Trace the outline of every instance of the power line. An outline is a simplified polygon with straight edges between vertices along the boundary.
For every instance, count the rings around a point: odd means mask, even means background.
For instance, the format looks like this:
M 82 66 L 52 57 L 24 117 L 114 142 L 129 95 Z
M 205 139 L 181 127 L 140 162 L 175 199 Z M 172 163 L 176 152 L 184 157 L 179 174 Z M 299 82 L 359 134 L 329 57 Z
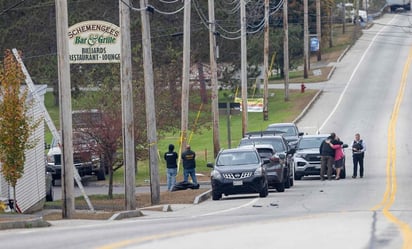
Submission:
M 4 10 L 1 12 L 0 11 L 0 16 L 13 9 L 25 2 L 25 0 L 21 0 L 21 1 Z

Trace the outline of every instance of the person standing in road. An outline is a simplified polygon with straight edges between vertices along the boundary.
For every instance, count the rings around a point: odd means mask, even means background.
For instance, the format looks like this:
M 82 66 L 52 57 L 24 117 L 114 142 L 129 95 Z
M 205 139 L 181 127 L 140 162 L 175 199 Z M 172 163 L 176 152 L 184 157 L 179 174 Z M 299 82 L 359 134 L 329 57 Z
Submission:
M 176 184 L 177 167 L 177 163 L 178 155 L 174 150 L 174 148 L 175 148 L 173 144 L 169 144 L 169 148 L 168 146 L 169 151 L 164 154 L 164 159 L 166 160 L 167 174 L 167 185 L 168 191 L 172 191 L 173 186 Z
M 321 160 L 320 179 L 323 181 L 325 177 L 325 172 L 327 167 L 327 175 L 329 181 L 332 177 L 333 165 L 335 157 L 335 150 L 328 145 L 328 143 L 332 143 L 335 139 L 336 135 L 335 133 L 331 133 L 330 136 L 325 139 L 321 144 L 319 149 L 320 151 Z
M 351 149 L 352 147 L 353 165 L 353 173 L 352 178 L 356 178 L 357 176 L 358 163 L 359 165 L 359 174 L 360 178 L 363 178 L 364 174 L 364 157 L 366 149 L 366 143 L 360 138 L 360 134 L 356 132 L 355 136 L 355 140 L 352 142 Z
M 335 156 L 334 161 L 335 159 L 334 165 L 335 163 L 336 173 L 335 180 L 339 180 L 340 178 L 340 173 L 343 166 L 344 154 L 343 147 L 342 149 L 343 142 L 336 136 L 335 140 L 333 141 L 326 141 L 335 151 Z
M 188 178 L 190 174 L 192 181 L 194 185 L 198 185 L 195 169 L 196 167 L 196 160 L 195 162 L 196 155 L 194 151 L 192 151 L 190 145 L 186 145 L 186 150 L 182 153 L 181 157 L 183 162 L 183 166 L 184 170 L 183 169 L 184 182 L 188 182 Z

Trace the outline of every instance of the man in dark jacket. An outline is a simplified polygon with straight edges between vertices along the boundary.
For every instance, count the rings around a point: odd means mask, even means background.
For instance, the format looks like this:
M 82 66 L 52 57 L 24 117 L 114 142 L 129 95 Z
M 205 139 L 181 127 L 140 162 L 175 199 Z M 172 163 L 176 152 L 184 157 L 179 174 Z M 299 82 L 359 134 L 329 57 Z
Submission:
M 198 184 L 195 170 L 196 166 L 196 162 L 195 159 L 196 155 L 194 151 L 192 151 L 190 145 L 187 145 L 186 148 L 186 152 L 185 150 L 182 154 L 183 167 L 184 169 L 183 173 L 184 177 L 184 182 L 188 182 L 188 179 L 189 175 L 191 176 L 193 184 L 196 185 Z
M 172 144 L 170 144 L 168 149 L 170 150 L 164 154 L 164 159 L 166 160 L 167 174 L 167 183 L 168 191 L 172 191 L 173 186 L 176 184 L 177 167 L 177 163 L 178 155 L 174 150 L 174 145 Z
M 327 173 L 328 181 L 332 179 L 333 166 L 335 155 L 335 151 L 330 145 L 326 143 L 326 140 L 330 141 L 332 144 L 335 139 L 336 135 L 335 133 L 331 133 L 329 137 L 324 140 L 321 144 L 319 150 L 320 148 L 321 164 L 320 177 L 323 182 L 325 174 L 326 169 L 327 167 Z

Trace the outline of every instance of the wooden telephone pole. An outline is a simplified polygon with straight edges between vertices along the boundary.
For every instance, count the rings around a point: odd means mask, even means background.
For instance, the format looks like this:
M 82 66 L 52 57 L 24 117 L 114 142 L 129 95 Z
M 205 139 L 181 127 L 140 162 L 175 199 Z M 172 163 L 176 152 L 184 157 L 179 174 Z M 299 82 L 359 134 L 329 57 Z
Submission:
M 268 60 L 269 54 L 269 0 L 265 0 L 265 14 L 264 39 L 264 95 L 263 102 L 264 100 L 263 107 L 263 120 L 268 120 L 268 96 L 269 66 Z
M 130 25 L 130 0 L 119 0 L 120 27 L 121 31 L 121 62 L 120 66 L 121 74 L 121 91 L 122 113 L 123 144 L 123 159 L 125 170 L 124 174 L 125 186 L 125 210 L 136 210 L 137 204 L 135 193 L 135 181 L 136 169 L 134 141 L 134 130 L 133 107 L 132 77 L 131 54 Z
M 218 90 L 217 69 L 217 65 L 216 58 L 217 60 L 216 47 L 215 21 L 214 0 L 208 0 L 209 16 L 209 27 L 210 57 L 210 68 L 211 78 L 212 92 L 211 97 L 212 101 L 213 131 L 214 159 L 220 150 L 219 129 L 219 120 L 218 97 Z
M 150 27 L 149 19 L 147 11 L 141 11 L 142 29 L 142 38 L 143 60 L 145 84 L 145 95 L 147 127 L 147 135 L 149 146 L 150 175 L 151 197 L 151 204 L 156 205 L 160 203 L 160 184 L 158 168 L 158 158 L 157 153 L 158 149 L 157 144 L 157 138 L 154 93 L 154 84 L 152 62 Z M 140 0 L 140 4 L 141 8 L 144 8 L 148 5 L 147 0 Z
M 289 102 L 289 55 L 288 50 L 289 46 L 288 41 L 288 2 L 289 1 L 285 0 L 283 6 L 283 17 L 284 37 L 284 72 L 285 96 L 284 100 Z
M 181 106 L 182 110 L 181 115 L 181 144 L 183 150 L 187 143 L 188 124 L 189 102 L 190 67 L 190 26 L 191 4 L 191 0 L 185 0 L 184 7 L 184 14 L 183 49 L 183 59 L 182 82 L 182 95 Z
M 246 19 L 246 6 L 245 0 L 240 0 L 241 20 L 241 85 L 242 107 L 242 137 L 244 136 L 247 131 L 248 126 L 247 122 L 248 122 L 247 91 L 247 60 L 246 27 L 247 24 Z
M 71 86 L 69 57 L 68 40 L 68 19 L 67 0 L 56 0 L 56 18 L 57 40 L 58 69 L 59 89 L 59 97 L 61 133 L 62 155 L 62 199 L 63 203 L 62 208 L 62 217 L 64 218 L 71 219 L 75 211 L 74 196 L 74 183 L 73 179 L 74 175 L 73 160 L 72 133 L 72 129 Z

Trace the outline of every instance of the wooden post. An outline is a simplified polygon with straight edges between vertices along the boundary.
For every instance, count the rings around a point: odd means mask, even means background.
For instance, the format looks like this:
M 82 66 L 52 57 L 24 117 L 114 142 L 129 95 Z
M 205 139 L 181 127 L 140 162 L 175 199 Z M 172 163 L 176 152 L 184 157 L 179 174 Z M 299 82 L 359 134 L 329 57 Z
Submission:
M 62 208 L 62 217 L 64 218 L 71 219 L 75 211 L 74 196 L 74 183 L 73 179 L 74 175 L 73 162 L 72 133 L 72 119 L 70 75 L 70 71 L 68 41 L 67 32 L 68 34 L 68 21 L 67 0 L 56 0 L 56 19 L 57 41 L 58 68 L 60 111 L 61 138 L 62 148 L 62 199 L 63 203 Z
M 154 84 L 152 62 L 151 44 L 150 29 L 150 25 L 147 11 L 141 11 L 142 29 L 142 38 L 143 60 L 144 69 L 145 87 L 146 116 L 147 122 L 147 135 L 149 146 L 150 175 L 151 197 L 151 204 L 156 205 L 160 203 L 160 185 L 158 165 L 159 165 L 157 153 L 158 149 L 157 142 L 156 119 L 154 91 Z M 140 6 L 144 8 L 148 5 L 147 0 L 140 0 Z
M 119 0 L 119 6 L 121 37 L 121 62 L 120 66 L 121 70 L 121 91 L 122 113 L 123 144 L 123 159 L 125 170 L 124 174 L 125 186 L 125 210 L 135 210 L 137 206 L 135 191 L 135 181 L 136 169 L 134 141 L 134 130 L 133 107 L 132 77 L 131 56 L 130 24 L 130 12 L 129 8 L 130 4 L 130 0 Z
M 215 20 L 214 5 L 214 0 L 208 0 L 209 16 L 209 39 L 210 45 L 209 43 L 210 49 L 210 67 L 212 90 L 211 98 L 212 102 L 212 113 L 213 131 L 214 159 L 220 150 L 219 120 L 218 97 L 218 90 L 217 69 L 217 65 L 216 58 L 217 60 L 216 47 Z

